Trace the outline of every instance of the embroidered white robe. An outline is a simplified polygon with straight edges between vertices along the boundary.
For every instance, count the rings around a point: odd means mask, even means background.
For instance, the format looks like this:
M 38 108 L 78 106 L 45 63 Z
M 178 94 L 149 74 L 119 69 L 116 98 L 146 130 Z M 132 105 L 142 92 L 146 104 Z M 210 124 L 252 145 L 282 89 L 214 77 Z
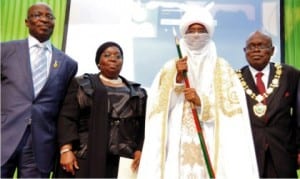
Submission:
M 205 178 L 209 178 L 195 125 L 191 110 L 190 104 L 185 100 L 182 92 L 183 86 L 175 83 L 176 73 L 175 60 L 171 60 L 164 66 L 156 77 L 149 92 L 146 121 L 145 138 L 138 174 L 138 179 L 176 179 L 187 178 L 192 179 Z M 225 60 L 218 58 L 215 63 L 214 69 L 209 69 L 213 75 L 211 79 L 207 80 L 209 89 L 200 91 L 196 89 L 201 101 L 201 107 L 197 108 L 198 116 L 203 129 L 203 133 L 216 178 L 226 178 L 230 179 L 239 178 L 258 178 L 257 166 L 250 124 L 244 91 L 234 71 Z M 195 80 L 191 85 L 196 85 Z

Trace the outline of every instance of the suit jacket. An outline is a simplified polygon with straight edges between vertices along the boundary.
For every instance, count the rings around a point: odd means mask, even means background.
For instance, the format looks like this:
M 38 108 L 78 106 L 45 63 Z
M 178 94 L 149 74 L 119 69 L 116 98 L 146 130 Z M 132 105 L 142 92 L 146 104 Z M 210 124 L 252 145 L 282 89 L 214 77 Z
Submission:
M 56 133 L 57 116 L 59 111 L 69 83 L 77 71 L 77 63 L 69 57 L 59 50 L 52 46 L 52 57 L 49 75 L 45 85 L 38 95 L 35 98 L 34 93 L 30 62 L 29 48 L 27 39 L 1 43 L 1 166 L 7 162 L 17 147 L 25 131 L 26 127 L 30 124 L 33 144 L 34 157 L 35 157 L 37 166 L 41 172 L 49 172 L 53 166 L 57 144 L 56 139 Z
M 299 114 L 297 118 L 296 112 L 297 89 L 300 73 L 299 71 L 292 67 L 282 64 L 282 73 L 279 81 L 279 85 L 268 97 L 266 101 L 267 108 L 266 115 L 262 117 L 256 116 L 253 111 L 253 106 L 258 103 L 247 94 L 247 100 L 249 111 L 254 140 L 257 159 L 260 175 L 263 175 L 265 154 L 268 148 L 273 160 L 278 177 L 296 177 L 297 161 L 297 154 L 300 147 L 299 142 L 300 132 L 300 128 L 298 124 L 300 121 Z M 242 75 L 250 89 L 256 94 L 258 94 L 255 83 L 248 66 L 241 68 Z M 270 63 L 270 73 L 268 83 L 268 88 L 275 75 L 275 68 L 274 63 Z

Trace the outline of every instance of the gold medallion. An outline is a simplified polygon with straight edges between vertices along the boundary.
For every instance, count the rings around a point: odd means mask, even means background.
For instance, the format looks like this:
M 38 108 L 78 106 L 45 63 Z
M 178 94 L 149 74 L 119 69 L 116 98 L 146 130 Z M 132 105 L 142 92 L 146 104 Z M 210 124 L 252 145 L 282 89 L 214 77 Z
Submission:
M 260 117 L 264 116 L 267 110 L 267 108 L 266 104 L 262 103 L 264 101 L 269 97 L 269 95 L 273 93 L 275 89 L 279 87 L 280 78 L 282 74 L 282 67 L 279 63 L 275 63 L 275 65 L 274 65 L 276 69 L 275 71 L 275 75 L 265 93 L 261 94 L 257 94 L 252 91 L 252 88 L 251 90 L 243 77 L 241 69 L 236 72 L 246 93 L 249 97 L 257 102 L 258 103 L 253 106 L 253 111 L 256 116 Z
M 259 117 L 261 117 L 265 115 L 267 108 L 268 107 L 264 104 L 262 103 L 258 103 L 254 105 L 253 108 L 254 114 Z

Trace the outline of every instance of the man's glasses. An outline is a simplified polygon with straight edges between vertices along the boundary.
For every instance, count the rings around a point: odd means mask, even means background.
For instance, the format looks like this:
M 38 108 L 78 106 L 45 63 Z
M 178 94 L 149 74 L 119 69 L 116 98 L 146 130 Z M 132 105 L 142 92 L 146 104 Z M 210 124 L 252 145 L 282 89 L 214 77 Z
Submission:
M 41 20 L 39 19 L 46 18 L 48 20 L 55 20 L 55 18 L 52 14 L 48 14 L 34 13 L 36 14 L 32 14 L 28 17 L 31 18 L 32 18 L 36 20 Z
M 269 45 L 260 44 L 254 45 L 255 44 L 251 44 L 247 46 L 243 49 L 246 51 L 253 51 L 257 49 L 260 50 L 267 50 L 273 47 Z

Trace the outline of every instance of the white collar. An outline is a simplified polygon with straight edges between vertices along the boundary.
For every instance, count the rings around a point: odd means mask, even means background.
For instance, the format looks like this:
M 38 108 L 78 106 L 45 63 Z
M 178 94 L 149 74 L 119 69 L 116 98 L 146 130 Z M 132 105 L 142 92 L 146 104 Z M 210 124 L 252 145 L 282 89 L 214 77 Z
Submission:
M 29 49 L 36 46 L 37 45 L 41 44 L 46 47 L 49 52 L 52 52 L 51 44 L 50 40 L 44 41 L 46 42 L 41 43 L 34 37 L 31 35 L 28 36 Z
M 250 71 L 253 76 L 255 76 L 257 72 L 262 72 L 266 75 L 269 75 L 270 71 L 270 63 L 268 63 L 263 70 L 259 71 L 254 68 L 250 65 L 249 66 Z

